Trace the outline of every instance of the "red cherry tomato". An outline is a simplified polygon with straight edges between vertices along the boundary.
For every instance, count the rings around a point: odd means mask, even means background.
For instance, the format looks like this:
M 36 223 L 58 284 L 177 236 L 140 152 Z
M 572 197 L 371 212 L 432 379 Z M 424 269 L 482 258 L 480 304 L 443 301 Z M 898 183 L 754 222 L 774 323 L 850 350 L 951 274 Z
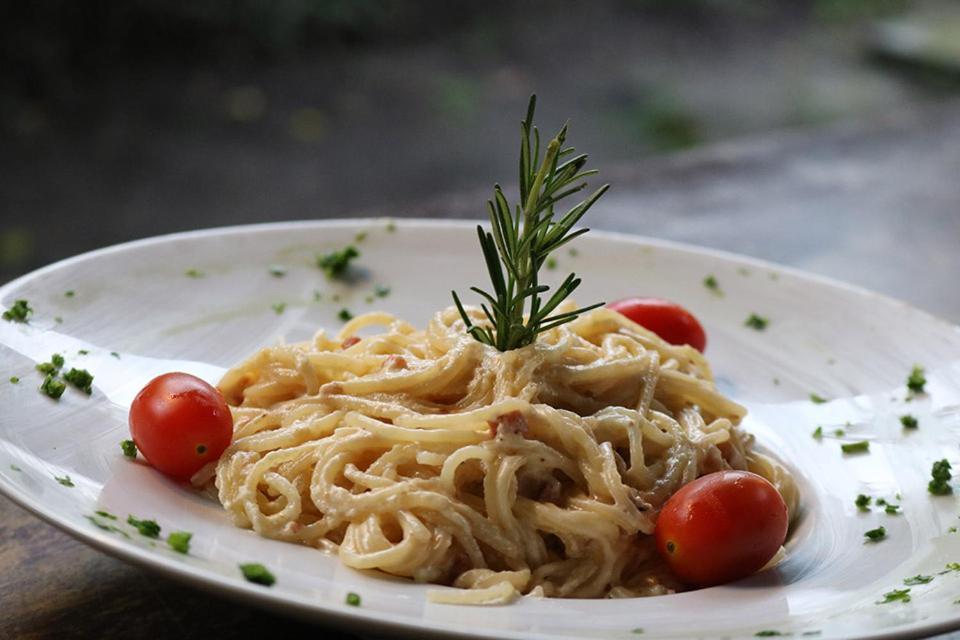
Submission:
M 190 374 L 175 372 L 161 375 L 149 382 L 132 401 L 129 416 L 130 433 L 138 449 L 154 468 L 176 479 L 187 480 L 205 464 L 218 458 L 231 442 L 233 431 L 232 415 L 219 391 L 204 381 Z
M 787 506 L 776 488 L 767 480 L 751 472 L 727 470 L 705 475 L 684 486 L 667 501 L 658 517 L 655 533 L 657 549 L 677 576 L 686 582 L 700 586 L 710 586 L 725 583 L 748 576 L 760 569 L 775 555 L 785 540 L 788 526 Z
M 634 322 L 653 332 L 670 344 L 679 345 L 688 344 L 702 353 L 706 347 L 706 335 L 701 325 L 694 315 L 680 305 L 664 299 L 645 297 L 633 297 L 607 304 L 609 308 L 619 312 Z

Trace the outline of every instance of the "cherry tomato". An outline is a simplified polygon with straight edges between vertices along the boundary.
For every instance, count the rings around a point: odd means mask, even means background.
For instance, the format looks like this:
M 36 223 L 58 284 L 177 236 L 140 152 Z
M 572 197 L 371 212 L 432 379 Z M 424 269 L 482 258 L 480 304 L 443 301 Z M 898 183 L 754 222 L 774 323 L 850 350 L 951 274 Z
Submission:
M 218 458 L 231 442 L 233 430 L 232 414 L 219 391 L 204 381 L 190 374 L 174 372 L 157 376 L 141 390 L 132 402 L 129 415 L 130 432 L 138 449 L 154 468 L 176 479 L 187 480 L 205 464 Z
M 634 322 L 653 332 L 670 344 L 679 345 L 688 344 L 702 353 L 706 347 L 706 334 L 696 317 L 680 305 L 664 299 L 647 297 L 633 297 L 607 304 L 608 307 L 622 314 Z
M 686 582 L 700 586 L 713 586 L 749 576 L 764 566 L 777 552 L 785 540 L 788 526 L 788 517 L 786 504 L 775 487 L 761 476 L 749 472 L 728 470 L 705 475 L 684 486 L 667 501 L 658 517 L 655 533 L 657 549 L 677 576 Z

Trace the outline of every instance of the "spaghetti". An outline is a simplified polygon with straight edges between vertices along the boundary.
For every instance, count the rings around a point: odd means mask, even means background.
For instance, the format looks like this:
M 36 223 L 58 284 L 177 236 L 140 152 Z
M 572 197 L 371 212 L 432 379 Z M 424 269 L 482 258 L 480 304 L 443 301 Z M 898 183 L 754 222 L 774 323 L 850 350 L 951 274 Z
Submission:
M 503 353 L 468 336 L 456 308 L 437 313 L 424 331 L 383 312 L 355 317 L 333 339 L 321 330 L 308 342 L 265 348 L 228 372 L 219 385 L 234 414 L 234 440 L 213 469 L 194 478 L 198 485 L 214 481 L 220 502 L 238 524 L 266 537 L 300 543 L 336 553 L 346 565 L 467 589 L 435 591 L 433 600 L 473 604 L 506 602 L 519 593 L 586 598 L 658 595 L 682 589 L 656 553 L 652 535 L 658 510 L 677 489 L 703 474 L 727 468 L 753 470 L 774 483 L 793 512 L 798 496 L 790 474 L 778 463 L 752 449 L 752 438 L 737 427 L 746 409 L 717 392 L 707 361 L 692 347 L 672 345 L 612 310 L 598 309 L 541 334 L 534 344 Z M 374 325 L 383 332 L 360 339 L 359 332 Z M 470 309 L 471 318 L 482 323 L 482 313 Z

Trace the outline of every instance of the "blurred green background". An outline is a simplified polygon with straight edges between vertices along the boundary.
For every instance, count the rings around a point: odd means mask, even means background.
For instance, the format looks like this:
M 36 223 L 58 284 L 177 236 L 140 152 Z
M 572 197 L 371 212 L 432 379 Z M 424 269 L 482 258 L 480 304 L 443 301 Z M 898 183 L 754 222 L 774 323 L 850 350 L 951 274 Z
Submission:
M 950 2 L 895 0 L 623 0 L 604 2 L 389 2 L 385 0 L 198 0 L 188 3 L 44 0 L 0 5 L 0 281 L 63 257 L 119 241 L 184 229 L 274 220 L 417 212 L 414 203 L 513 180 L 519 120 L 530 92 L 541 95 L 540 123 L 549 128 L 571 119 L 572 138 L 600 170 L 651 155 L 682 152 L 719 140 L 859 118 L 942 100 L 956 93 L 960 19 Z

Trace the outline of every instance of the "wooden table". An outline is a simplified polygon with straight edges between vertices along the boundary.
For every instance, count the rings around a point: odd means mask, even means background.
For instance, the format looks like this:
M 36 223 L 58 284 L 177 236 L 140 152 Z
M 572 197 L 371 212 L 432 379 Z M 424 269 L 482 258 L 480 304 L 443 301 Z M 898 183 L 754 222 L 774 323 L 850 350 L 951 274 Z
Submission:
M 785 134 L 725 144 L 687 154 L 619 168 L 603 176 L 616 186 L 591 214 L 590 226 L 680 240 L 752 255 L 847 280 L 906 300 L 957 322 L 960 317 L 960 103 L 934 109 L 896 114 L 870 123 L 830 128 L 815 134 Z M 289 620 L 186 587 L 94 551 L 0 497 L 0 638 L 267 638 L 303 633 L 324 638 L 347 638 L 351 635 Z M 489 191 L 447 195 L 402 211 L 401 215 L 444 217 L 476 217 Z M 357 211 L 357 215 L 397 215 L 396 210 Z

